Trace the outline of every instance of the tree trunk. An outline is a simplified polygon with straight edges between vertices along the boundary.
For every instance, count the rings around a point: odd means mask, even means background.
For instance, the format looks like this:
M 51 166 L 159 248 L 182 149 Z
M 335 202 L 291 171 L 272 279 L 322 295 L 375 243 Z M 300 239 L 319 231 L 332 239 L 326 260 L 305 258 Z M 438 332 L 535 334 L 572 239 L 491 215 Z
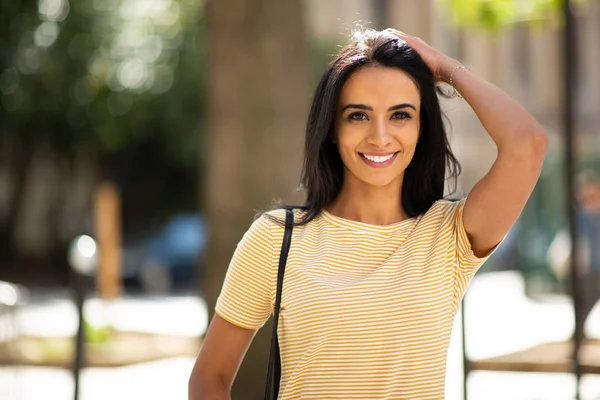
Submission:
M 11 273 L 16 272 L 13 263 L 14 257 L 17 256 L 14 244 L 15 233 L 17 228 L 17 224 L 22 212 L 24 201 L 24 197 L 29 179 L 30 168 L 32 163 L 32 157 L 33 149 L 28 148 L 24 143 L 23 147 L 16 147 L 15 151 L 12 158 L 13 164 L 12 170 L 9 164 L 9 170 L 12 174 L 14 180 L 14 184 L 10 191 L 9 198 L 7 205 L 7 217 L 4 223 L 0 224 L 0 256 L 4 261 L 8 261 L 9 268 L 12 269 Z
M 305 124 L 310 99 L 308 50 L 304 22 L 303 2 L 299 0 L 282 2 L 275 0 L 208 0 L 206 12 L 209 30 L 208 80 L 209 112 L 208 140 L 203 151 L 208 151 L 204 168 L 206 174 L 203 182 L 210 235 L 203 285 L 210 313 L 212 314 L 229 262 L 237 244 L 251 223 L 256 210 L 264 210 L 270 206 L 274 197 L 289 202 L 302 202 L 296 190 L 300 173 Z M 232 398 L 259 399 L 263 396 L 270 332 L 270 326 L 266 325 L 256 336 L 237 376 Z

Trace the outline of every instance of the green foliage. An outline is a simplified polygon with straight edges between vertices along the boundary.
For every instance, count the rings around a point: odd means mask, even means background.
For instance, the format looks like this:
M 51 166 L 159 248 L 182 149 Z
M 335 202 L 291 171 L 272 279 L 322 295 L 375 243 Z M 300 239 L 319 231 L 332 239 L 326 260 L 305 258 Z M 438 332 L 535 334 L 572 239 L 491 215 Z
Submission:
M 198 138 L 203 117 L 202 97 L 203 83 L 201 4 L 196 0 L 150 0 L 142 1 L 120 0 L 41 0 L 37 2 L 11 0 L 0 5 L 1 24 L 0 33 L 0 118 L 4 123 L 0 128 L 11 144 L 30 151 L 39 145 L 49 146 L 59 154 L 68 158 L 81 146 L 91 147 L 105 153 L 121 151 L 153 138 L 159 138 L 174 162 L 190 166 L 196 162 L 192 149 Z
M 495 31 L 512 24 L 525 21 L 536 22 L 550 20 L 555 20 L 561 16 L 561 8 L 564 0 L 438 0 L 439 5 L 447 11 L 453 16 L 454 22 L 457 26 Z M 586 0 L 575 0 L 581 2 Z

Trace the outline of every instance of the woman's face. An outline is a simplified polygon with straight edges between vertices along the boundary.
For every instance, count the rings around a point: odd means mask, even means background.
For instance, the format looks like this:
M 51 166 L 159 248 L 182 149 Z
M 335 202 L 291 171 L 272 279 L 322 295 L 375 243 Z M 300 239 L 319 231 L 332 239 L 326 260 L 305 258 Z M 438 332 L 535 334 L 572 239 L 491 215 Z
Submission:
M 420 131 L 420 94 L 414 82 L 406 73 L 396 68 L 376 66 L 366 66 L 358 69 L 348 79 L 341 90 L 334 131 L 334 139 L 344 165 L 344 184 L 349 184 L 348 180 L 358 181 L 373 186 L 401 185 L 404 172 L 414 155 Z

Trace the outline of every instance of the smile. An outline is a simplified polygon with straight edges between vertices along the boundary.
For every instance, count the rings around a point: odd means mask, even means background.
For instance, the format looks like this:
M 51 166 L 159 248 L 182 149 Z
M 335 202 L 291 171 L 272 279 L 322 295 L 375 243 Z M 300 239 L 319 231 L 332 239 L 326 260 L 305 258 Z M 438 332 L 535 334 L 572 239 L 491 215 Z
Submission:
M 392 164 L 395 160 L 397 156 L 398 152 L 394 152 L 396 153 L 392 153 L 384 155 L 372 155 L 361 153 L 359 153 L 364 162 L 371 167 L 380 168 L 386 167 Z

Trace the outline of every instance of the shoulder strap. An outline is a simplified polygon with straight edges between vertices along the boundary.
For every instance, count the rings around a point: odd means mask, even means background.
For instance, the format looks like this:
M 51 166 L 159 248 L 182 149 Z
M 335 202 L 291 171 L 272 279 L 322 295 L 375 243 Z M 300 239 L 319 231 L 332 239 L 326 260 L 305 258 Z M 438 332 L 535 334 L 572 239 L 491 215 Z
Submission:
M 265 395 L 265 400 L 275 399 L 278 395 L 281 376 L 281 363 L 277 332 L 282 291 L 283 281 L 285 272 L 285 268 L 291 243 L 291 239 L 294 222 L 294 215 L 292 210 L 286 210 L 286 222 L 284 235 L 281 249 L 277 279 L 277 285 L 274 309 L 273 327 L 270 352 Z

